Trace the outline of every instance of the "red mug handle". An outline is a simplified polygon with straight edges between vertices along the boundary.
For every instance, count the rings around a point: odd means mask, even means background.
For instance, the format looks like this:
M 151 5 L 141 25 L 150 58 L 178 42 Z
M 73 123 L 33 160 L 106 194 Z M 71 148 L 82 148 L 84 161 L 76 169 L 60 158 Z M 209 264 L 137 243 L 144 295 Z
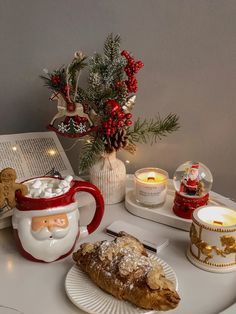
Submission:
M 86 226 L 80 226 L 80 237 L 84 237 L 89 234 L 90 234 L 96 230 L 100 224 L 104 214 L 104 202 L 102 194 L 96 186 L 90 183 L 83 181 L 79 181 L 73 180 L 74 184 L 71 189 L 72 189 L 72 193 L 74 194 L 78 192 L 87 192 L 91 194 L 94 198 L 96 203 L 96 207 L 94 215 L 90 223 Z

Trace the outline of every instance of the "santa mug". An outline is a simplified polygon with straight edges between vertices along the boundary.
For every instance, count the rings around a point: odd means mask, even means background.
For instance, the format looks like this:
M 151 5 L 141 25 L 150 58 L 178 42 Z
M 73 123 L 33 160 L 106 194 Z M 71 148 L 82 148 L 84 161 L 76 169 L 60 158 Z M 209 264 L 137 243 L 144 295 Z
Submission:
M 23 196 L 20 191 L 16 192 L 17 207 L 14 211 L 12 221 L 17 246 L 20 252 L 24 257 L 33 261 L 50 262 L 60 259 L 70 254 L 73 250 L 78 238 L 82 238 L 95 231 L 101 222 L 104 212 L 104 201 L 102 196 L 97 187 L 87 182 L 82 181 L 72 180 L 67 192 L 60 195 L 48 198 L 33 198 L 29 196 Z M 76 193 L 81 191 L 91 193 L 96 202 L 96 208 L 95 213 L 90 223 L 86 226 L 80 226 L 80 214 L 78 208 L 79 202 L 75 198 Z M 36 178 L 23 182 L 27 185 Z M 55 182 L 64 179 L 56 178 L 51 178 Z M 42 177 L 38 180 L 48 180 L 48 177 Z

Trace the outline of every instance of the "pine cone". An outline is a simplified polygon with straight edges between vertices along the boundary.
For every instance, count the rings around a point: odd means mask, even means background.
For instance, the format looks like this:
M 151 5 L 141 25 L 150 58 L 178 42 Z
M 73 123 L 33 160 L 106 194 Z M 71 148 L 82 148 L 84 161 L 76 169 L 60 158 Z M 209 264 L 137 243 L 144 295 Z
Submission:
M 105 144 L 106 146 L 106 151 L 110 152 L 117 151 L 120 149 L 125 148 L 128 144 L 129 143 L 127 134 L 126 133 L 125 129 L 119 129 L 114 135 L 107 137 Z

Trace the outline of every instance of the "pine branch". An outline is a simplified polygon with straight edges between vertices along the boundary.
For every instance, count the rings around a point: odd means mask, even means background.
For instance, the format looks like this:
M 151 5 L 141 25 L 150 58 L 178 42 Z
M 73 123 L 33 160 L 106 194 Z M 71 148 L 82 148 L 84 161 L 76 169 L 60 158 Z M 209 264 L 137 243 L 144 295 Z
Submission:
M 42 75 L 38 76 L 44 81 L 44 85 L 53 91 L 60 91 L 63 86 L 65 86 L 66 82 L 65 67 L 63 66 L 62 65 L 59 69 L 55 70 L 51 73 L 48 73 L 47 76 Z M 60 83 L 58 84 L 53 83 L 52 80 L 51 80 L 54 75 L 56 75 L 60 77 Z
M 90 137 L 84 145 L 82 151 L 81 158 L 79 166 L 79 170 L 82 171 L 84 171 L 92 166 L 105 150 L 105 147 L 103 141 L 98 137 Z
M 87 101 L 88 99 L 88 95 L 86 91 L 87 90 L 85 90 L 82 88 L 78 86 L 77 89 L 77 95 L 75 101 L 78 103 L 82 103 Z
M 89 69 L 89 75 L 87 93 L 89 101 L 94 103 L 98 107 L 97 111 L 101 109 L 101 104 L 105 102 L 108 99 L 116 99 L 118 102 L 123 103 L 125 102 L 127 94 L 127 89 L 123 88 L 117 88 L 117 82 L 124 80 L 125 74 L 124 69 L 128 61 L 120 55 L 120 35 L 113 36 L 113 34 L 109 34 L 107 38 L 104 45 L 104 55 L 98 54 L 100 53 L 95 53 L 93 57 L 90 58 L 88 63 Z
M 105 41 L 104 46 L 104 53 L 105 57 L 112 61 L 118 57 L 120 53 L 120 46 L 121 40 L 119 35 L 116 35 L 114 38 L 112 32 L 111 35 L 110 33 Z
M 146 143 L 150 142 L 151 144 L 156 143 L 159 138 L 159 141 L 162 137 L 167 136 L 167 134 L 171 133 L 179 129 L 179 117 L 175 114 L 168 114 L 163 120 L 159 115 L 154 119 L 147 120 L 147 119 L 143 120 L 139 119 L 135 121 L 133 126 L 129 128 L 128 127 L 127 133 L 129 140 L 132 143 Z
M 43 78 L 44 83 L 44 87 L 45 86 L 51 90 L 54 91 L 60 91 L 60 86 L 53 85 L 50 79 L 44 76 L 39 76 L 42 80 Z

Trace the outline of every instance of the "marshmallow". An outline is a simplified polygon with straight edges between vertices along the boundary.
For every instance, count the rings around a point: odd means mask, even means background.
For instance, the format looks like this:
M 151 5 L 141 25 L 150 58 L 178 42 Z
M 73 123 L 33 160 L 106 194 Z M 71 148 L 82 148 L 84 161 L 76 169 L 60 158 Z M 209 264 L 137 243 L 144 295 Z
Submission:
M 51 193 L 44 191 L 45 192 L 41 192 L 40 197 L 43 198 L 48 198 L 52 197 L 52 193 Z
M 61 188 L 57 188 L 52 191 L 57 194 L 58 194 L 62 193 L 62 189 Z
M 63 188 L 63 193 L 64 193 L 68 192 L 69 188 L 70 187 L 65 187 L 67 188 Z
M 48 182 L 44 181 L 43 180 L 41 185 L 42 189 L 44 189 L 48 187 Z
M 35 190 L 33 194 L 35 198 L 36 197 L 39 197 L 40 196 L 42 192 L 40 190 L 38 191 Z
M 58 196 L 63 194 L 67 192 L 70 188 L 73 178 L 71 175 L 67 175 L 64 180 L 57 180 L 49 178 L 47 180 L 46 178 L 41 180 L 40 179 L 36 179 L 33 181 L 27 183 L 29 191 L 28 196 L 27 194 L 28 197 L 37 198 L 49 198 Z
M 74 178 L 70 175 L 69 175 L 67 176 L 66 176 L 64 180 L 70 183 L 73 179 Z
M 64 180 L 63 180 L 59 183 L 58 187 L 61 188 L 63 188 L 68 187 L 70 183 Z
M 41 186 L 42 182 L 38 179 L 36 179 L 32 185 L 32 188 L 39 188 Z

